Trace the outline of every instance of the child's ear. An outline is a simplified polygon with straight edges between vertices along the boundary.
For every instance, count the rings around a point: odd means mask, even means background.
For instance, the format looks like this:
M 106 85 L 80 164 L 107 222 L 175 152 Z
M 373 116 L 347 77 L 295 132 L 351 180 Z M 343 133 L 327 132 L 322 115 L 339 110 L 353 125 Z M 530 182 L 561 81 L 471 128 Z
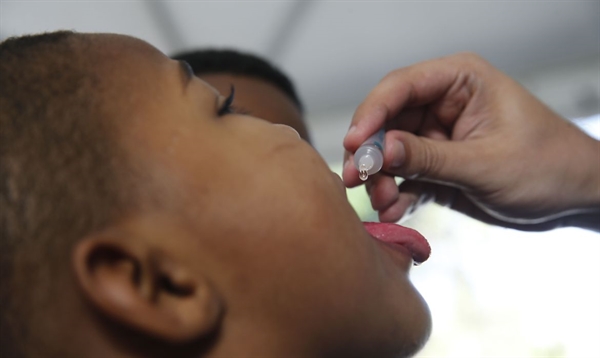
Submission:
M 87 299 L 102 313 L 132 329 L 172 343 L 181 343 L 205 337 L 217 331 L 223 312 L 223 305 L 216 291 L 204 278 L 193 275 L 185 265 L 164 253 L 159 254 L 143 240 L 132 240 L 128 237 L 113 234 L 109 235 L 103 234 L 91 236 L 79 241 L 76 246 L 73 255 L 74 267 L 77 281 Z

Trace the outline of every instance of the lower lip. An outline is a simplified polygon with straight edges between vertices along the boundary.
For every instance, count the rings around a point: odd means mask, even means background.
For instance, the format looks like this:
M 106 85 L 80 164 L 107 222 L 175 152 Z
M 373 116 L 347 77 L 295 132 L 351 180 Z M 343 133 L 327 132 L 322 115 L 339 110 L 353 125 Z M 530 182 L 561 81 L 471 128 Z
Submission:
M 412 257 L 411 251 L 402 245 L 394 243 L 381 241 L 373 237 L 375 241 L 386 249 L 386 251 L 389 251 L 391 255 L 393 260 L 401 267 L 409 268 L 412 265 L 416 265 Z
M 393 249 L 402 253 L 409 257 L 412 261 L 412 254 L 409 249 L 404 246 L 400 244 L 393 243 L 387 242 L 381 242 L 385 245 L 388 246 Z
M 378 241 L 385 243 L 394 248 L 400 250 L 404 253 L 408 252 L 410 257 L 417 262 L 423 262 L 430 256 L 430 248 L 428 243 L 424 237 L 416 231 L 399 225 L 387 223 L 366 223 L 363 224 L 367 232 Z
M 376 244 L 378 244 L 385 253 L 384 255 L 390 259 L 394 266 L 394 271 L 400 269 L 400 272 L 408 272 L 415 263 L 409 250 L 405 247 L 399 244 L 377 240 L 377 238 L 373 238 Z

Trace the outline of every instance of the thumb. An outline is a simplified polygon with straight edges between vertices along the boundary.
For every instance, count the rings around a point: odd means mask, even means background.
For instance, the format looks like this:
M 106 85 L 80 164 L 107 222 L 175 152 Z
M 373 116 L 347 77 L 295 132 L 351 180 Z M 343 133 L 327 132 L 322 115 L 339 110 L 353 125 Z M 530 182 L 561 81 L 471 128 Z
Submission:
M 417 136 L 411 133 L 402 131 L 389 131 L 386 135 L 384 155 L 384 170 L 391 174 L 410 179 L 418 179 L 449 184 L 453 186 L 468 186 L 478 176 L 475 172 L 477 165 L 475 161 L 482 158 L 481 153 L 478 154 L 471 143 L 466 141 L 436 140 L 424 137 Z

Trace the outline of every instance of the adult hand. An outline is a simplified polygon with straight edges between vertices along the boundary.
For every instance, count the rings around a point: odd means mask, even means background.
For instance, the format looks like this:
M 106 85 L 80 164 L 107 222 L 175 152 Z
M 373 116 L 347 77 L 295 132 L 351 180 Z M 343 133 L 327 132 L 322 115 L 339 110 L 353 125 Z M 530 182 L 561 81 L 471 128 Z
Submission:
M 484 221 L 524 229 L 548 229 L 565 224 L 563 218 L 584 215 L 587 221 L 600 222 L 600 143 L 584 133 L 571 123 L 557 115 L 516 82 L 476 55 L 460 54 L 422 63 L 392 71 L 376 86 L 356 111 L 349 131 L 344 140 L 346 152 L 343 179 L 348 188 L 362 183 L 354 166 L 352 155 L 368 137 L 385 125 L 386 131 L 383 170 L 366 182 L 373 208 L 378 211 L 380 221 L 396 222 L 415 206 L 433 200 Z M 406 179 L 400 186 L 396 186 L 395 175 Z

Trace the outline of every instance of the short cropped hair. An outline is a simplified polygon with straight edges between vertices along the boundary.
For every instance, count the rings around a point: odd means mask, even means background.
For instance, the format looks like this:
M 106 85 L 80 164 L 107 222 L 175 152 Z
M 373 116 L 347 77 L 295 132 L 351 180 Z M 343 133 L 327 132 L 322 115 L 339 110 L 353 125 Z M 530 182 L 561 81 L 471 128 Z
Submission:
M 103 78 L 95 66 L 89 38 L 84 35 L 66 31 L 10 38 L 0 43 L 0 313 L 0 357 L 11 357 L 29 355 L 28 347 L 44 345 L 32 330 L 32 326 L 45 325 L 44 319 L 32 324 L 42 310 L 50 310 L 61 293 L 56 283 L 70 264 L 70 249 L 76 240 L 112 222 L 122 215 L 130 201 L 124 193 L 128 191 L 123 174 L 127 165 L 116 141 L 111 121 L 106 119 Z
M 206 49 L 179 53 L 172 56 L 173 59 L 185 61 L 189 63 L 196 75 L 222 73 L 247 76 L 261 79 L 275 86 L 286 94 L 294 103 L 302 114 L 303 110 L 303 106 L 297 94 L 294 86 L 291 80 L 280 70 L 266 60 L 255 55 L 227 49 Z

